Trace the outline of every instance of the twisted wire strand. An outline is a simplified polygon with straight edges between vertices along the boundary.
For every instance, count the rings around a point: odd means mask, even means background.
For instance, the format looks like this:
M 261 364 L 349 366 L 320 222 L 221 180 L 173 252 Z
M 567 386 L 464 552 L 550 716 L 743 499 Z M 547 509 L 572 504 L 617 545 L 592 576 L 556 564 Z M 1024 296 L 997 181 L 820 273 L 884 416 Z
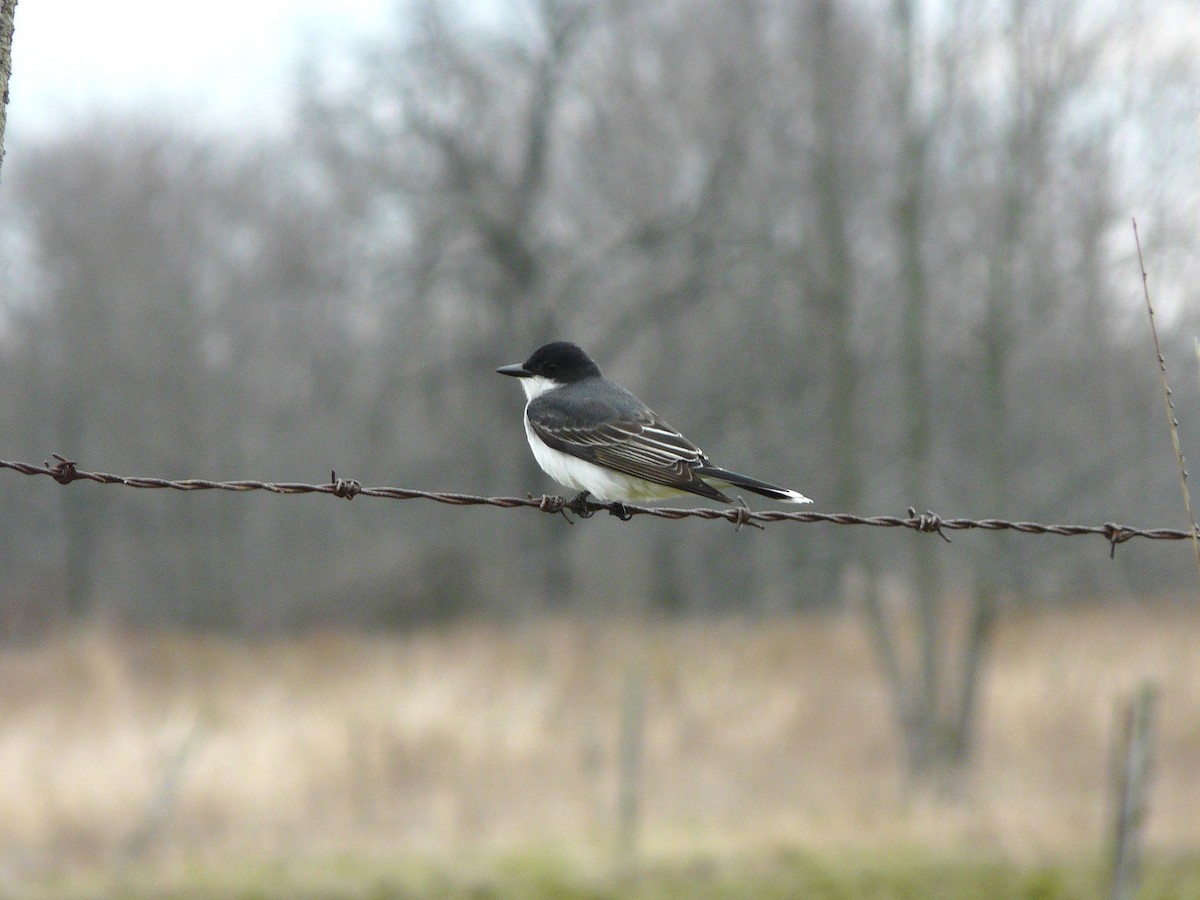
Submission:
M 1098 525 L 1063 525 L 1001 519 L 944 518 L 930 511 L 920 514 L 910 507 L 906 517 L 884 515 L 864 516 L 846 513 L 755 511 L 743 505 L 724 508 L 683 508 L 601 503 L 590 499 L 567 499 L 550 495 L 518 497 L 490 496 L 394 487 L 365 487 L 355 480 L 340 478 L 333 472 L 327 484 L 246 480 L 219 481 L 195 478 L 175 480 L 151 477 L 127 476 L 81 470 L 73 460 L 54 453 L 55 463 L 34 464 L 0 460 L 0 468 L 26 475 L 45 475 L 64 485 L 82 480 L 142 489 L 164 489 L 182 491 L 214 490 L 237 492 L 264 491 L 279 494 L 325 494 L 347 499 L 359 496 L 403 500 L 421 499 L 456 506 L 526 507 L 567 517 L 568 511 L 584 519 L 604 510 L 623 520 L 642 515 L 671 520 L 690 518 L 728 521 L 736 526 L 760 527 L 774 522 L 822 523 L 908 529 L 938 535 L 948 542 L 947 531 L 1015 531 L 1023 534 L 1064 536 L 1099 535 L 1110 543 L 1110 556 L 1117 545 L 1137 537 L 1149 540 L 1192 540 L 1190 531 L 1164 528 L 1144 529 L 1108 522 Z

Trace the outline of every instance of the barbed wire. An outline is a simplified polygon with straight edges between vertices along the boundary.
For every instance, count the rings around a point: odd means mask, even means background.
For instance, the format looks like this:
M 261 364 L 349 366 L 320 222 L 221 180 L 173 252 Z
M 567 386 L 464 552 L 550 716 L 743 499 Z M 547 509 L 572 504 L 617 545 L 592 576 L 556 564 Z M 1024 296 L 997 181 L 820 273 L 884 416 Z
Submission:
M 1176 541 L 1193 539 L 1190 531 L 1164 528 L 1143 529 L 1109 522 L 1099 525 L 1064 525 L 1000 519 L 944 518 L 931 511 L 919 514 L 911 506 L 906 517 L 881 515 L 865 516 L 843 513 L 754 511 L 743 504 L 726 508 L 682 508 L 605 503 L 579 496 L 569 500 L 556 496 L 496 497 L 393 487 L 365 487 L 355 480 L 341 478 L 331 471 L 330 483 L 270 482 L 251 480 L 219 481 L 195 478 L 175 480 L 151 477 L 125 476 L 81 470 L 73 460 L 54 453 L 55 462 L 40 465 L 0 460 L 0 468 L 26 475 L 45 475 L 64 485 L 81 480 L 144 489 L 163 489 L 181 491 L 214 490 L 236 492 L 264 491 L 279 494 L 326 494 L 345 499 L 361 496 L 402 500 L 421 499 L 457 506 L 525 507 L 563 516 L 571 523 L 568 511 L 583 519 L 605 511 L 625 521 L 639 515 L 674 520 L 690 518 L 727 521 L 737 526 L 763 527 L 766 523 L 788 522 L 902 528 L 939 535 L 949 543 L 946 531 L 984 530 L 989 531 L 1015 531 L 1023 534 L 1064 536 L 1099 535 L 1109 542 L 1111 557 L 1117 545 L 1135 538 Z

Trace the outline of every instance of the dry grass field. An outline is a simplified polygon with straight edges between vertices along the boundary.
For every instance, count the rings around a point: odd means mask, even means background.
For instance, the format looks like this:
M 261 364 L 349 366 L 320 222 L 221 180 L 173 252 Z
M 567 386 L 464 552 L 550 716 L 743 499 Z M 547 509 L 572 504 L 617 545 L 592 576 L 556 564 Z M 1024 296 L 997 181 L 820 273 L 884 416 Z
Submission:
M 961 800 L 939 802 L 906 797 L 899 774 L 892 719 L 859 622 L 854 617 L 646 624 L 546 620 L 515 626 L 475 624 L 401 637 L 319 634 L 276 643 L 242 643 L 182 636 L 92 630 L 0 654 L 0 896 L 95 894 L 148 877 L 156 896 L 205 896 L 183 889 L 199 872 L 267 871 L 274 880 L 339 877 L 347 896 L 384 896 L 354 889 L 359 872 L 435 872 L 450 880 L 480 878 L 507 859 L 545 858 L 590 877 L 612 871 L 622 699 L 631 673 L 643 673 L 645 715 L 641 847 L 646 861 L 703 860 L 714 866 L 783 852 L 826 860 L 907 857 L 993 860 L 1020 870 L 1066 861 L 1095 863 L 1108 840 L 1108 767 L 1117 706 L 1146 677 L 1161 684 L 1157 768 L 1147 833 L 1155 859 L 1195 859 L 1200 851 L 1200 611 L 1182 604 L 1012 614 L 1003 620 L 985 685 L 979 765 Z

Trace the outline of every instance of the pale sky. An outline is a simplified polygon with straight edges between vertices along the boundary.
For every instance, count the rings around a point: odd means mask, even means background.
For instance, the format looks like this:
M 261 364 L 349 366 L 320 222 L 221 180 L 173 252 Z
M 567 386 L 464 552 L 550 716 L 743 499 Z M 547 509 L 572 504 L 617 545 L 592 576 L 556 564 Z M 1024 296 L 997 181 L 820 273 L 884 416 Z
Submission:
M 172 107 L 191 117 L 194 112 L 218 125 L 238 124 L 247 120 L 272 124 L 301 51 L 331 42 L 340 46 L 385 27 L 395 5 L 394 0 L 260 0 L 206 0 L 188 3 L 159 0 L 19 0 L 16 12 L 8 125 L 12 139 L 82 117 L 98 107 L 133 109 L 154 105 Z

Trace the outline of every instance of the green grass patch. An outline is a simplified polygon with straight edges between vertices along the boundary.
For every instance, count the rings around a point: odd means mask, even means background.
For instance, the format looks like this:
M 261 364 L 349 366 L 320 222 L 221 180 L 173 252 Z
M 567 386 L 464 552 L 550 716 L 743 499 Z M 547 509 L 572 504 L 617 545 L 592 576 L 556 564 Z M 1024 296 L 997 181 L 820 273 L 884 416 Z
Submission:
M 261 865 L 195 867 L 187 864 L 170 872 L 132 872 L 119 881 L 98 878 L 70 885 L 59 882 L 21 895 L 81 899 L 119 896 L 131 900 L 291 900 L 310 897 L 334 900 L 399 900 L 428 897 L 455 900 L 733 900 L 744 898 L 756 900 L 1014 900 L 1090 900 L 1105 895 L 1106 871 L 1097 863 L 1047 863 L 1028 867 L 997 860 L 940 857 L 913 852 L 907 854 L 821 857 L 794 851 L 779 852 L 738 859 L 698 858 L 647 863 L 638 872 L 621 875 L 590 873 L 568 859 L 550 852 L 518 854 L 456 866 L 420 862 L 391 864 L 345 857 L 321 860 L 293 860 Z M 1200 856 L 1149 860 L 1139 900 L 1200 900 Z

